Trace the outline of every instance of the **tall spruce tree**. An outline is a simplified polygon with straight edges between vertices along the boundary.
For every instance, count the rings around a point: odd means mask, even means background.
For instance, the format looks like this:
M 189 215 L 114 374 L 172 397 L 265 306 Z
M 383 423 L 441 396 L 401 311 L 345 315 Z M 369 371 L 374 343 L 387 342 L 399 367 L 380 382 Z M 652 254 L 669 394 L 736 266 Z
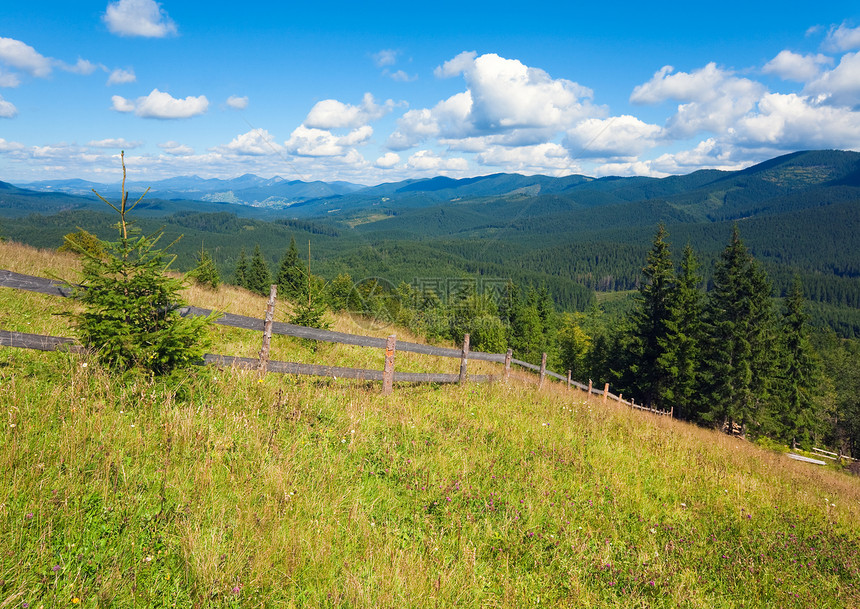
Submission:
M 673 398 L 673 369 L 675 365 L 668 339 L 670 332 L 669 324 L 673 313 L 674 268 L 669 247 L 666 241 L 667 233 L 664 226 L 660 223 L 651 249 L 647 257 L 647 264 L 642 270 L 644 279 L 640 287 L 636 309 L 633 315 L 633 334 L 630 349 L 631 363 L 630 367 L 636 388 L 645 404 L 655 408 L 664 408 Z
M 252 255 L 247 274 L 247 289 L 262 295 L 268 295 L 270 290 L 271 281 L 271 277 L 269 269 L 262 254 L 259 244 L 257 244 Z
M 302 266 L 298 251 L 294 237 L 291 237 L 290 243 L 288 248 L 281 260 L 276 280 L 279 290 L 283 297 L 294 300 L 307 291 L 307 285 L 306 271 Z
M 706 313 L 708 340 L 706 378 L 708 386 L 708 409 L 702 416 L 704 420 L 731 432 L 738 425 L 743 436 L 749 427 L 758 428 L 766 414 L 765 407 L 769 402 L 774 378 L 775 350 L 774 316 L 771 295 L 772 289 L 764 273 L 744 245 L 735 226 L 730 242 L 715 265 L 714 286 L 709 298 Z
M 234 273 L 234 284 L 239 287 L 248 289 L 248 262 L 244 246 L 242 247 L 239 255 Z
M 217 268 L 211 255 L 205 248 L 201 247 L 201 251 L 197 257 L 197 265 L 189 274 L 198 285 L 205 285 L 213 289 L 217 288 L 220 283 L 220 277 Z
M 782 344 L 779 393 L 781 408 L 777 415 L 782 427 L 784 437 L 796 447 L 799 442 L 805 449 L 810 450 L 813 436 L 820 423 L 815 411 L 815 393 L 819 384 L 818 363 L 808 336 L 808 317 L 804 310 L 805 304 L 800 276 L 795 275 L 789 292 L 784 304 L 785 309 L 782 320 Z
M 701 408 L 700 387 L 700 367 L 702 332 L 703 292 L 701 286 L 703 277 L 698 273 L 699 263 L 689 242 L 684 249 L 681 265 L 671 297 L 671 312 L 666 322 L 667 333 L 661 343 L 665 353 L 660 359 L 662 366 L 671 372 L 671 398 L 668 403 L 674 410 L 675 416 L 687 420 L 696 418 Z

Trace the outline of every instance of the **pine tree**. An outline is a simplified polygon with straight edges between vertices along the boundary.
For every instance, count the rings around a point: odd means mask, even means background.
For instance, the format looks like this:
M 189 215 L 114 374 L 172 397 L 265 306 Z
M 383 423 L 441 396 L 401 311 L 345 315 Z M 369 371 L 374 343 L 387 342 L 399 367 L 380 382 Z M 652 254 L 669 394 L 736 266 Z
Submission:
M 730 243 L 722 253 L 714 271 L 714 288 L 710 294 L 706 312 L 708 343 L 706 378 L 708 385 L 708 411 L 702 415 L 706 421 L 719 425 L 731 433 L 736 423 L 744 434 L 750 425 L 757 427 L 761 425 L 765 405 L 769 402 L 774 374 L 774 319 L 771 287 L 764 273 L 745 247 L 735 225 Z
M 782 323 L 782 356 L 780 380 L 780 393 L 782 408 L 778 414 L 783 430 L 783 436 L 795 446 L 798 442 L 808 450 L 811 446 L 812 435 L 820 424 L 815 412 L 815 390 L 819 384 L 818 367 L 813 348 L 808 337 L 808 317 L 804 310 L 803 288 L 799 276 L 795 275 L 788 295 L 784 302 L 785 308 Z
M 700 386 L 700 367 L 702 332 L 703 293 L 701 289 L 702 277 L 698 272 L 699 263 L 689 242 L 683 252 L 682 262 L 671 297 L 671 312 L 666 322 L 667 333 L 661 344 L 664 350 L 660 363 L 671 372 L 671 398 L 667 404 L 673 408 L 676 417 L 689 420 L 695 418 L 701 407 Z
M 673 313 L 674 270 L 665 227 L 661 224 L 658 228 L 643 271 L 644 279 L 640 287 L 637 308 L 633 316 L 633 338 L 631 346 L 631 371 L 642 400 L 651 407 L 663 409 L 673 397 L 673 370 L 675 363 L 668 341 L 670 330 L 668 324 Z
M 256 244 L 248 269 L 247 276 L 247 289 L 264 296 L 270 294 L 271 278 L 269 269 L 261 252 L 259 244 Z
M 234 273 L 234 284 L 239 287 L 247 289 L 248 287 L 248 261 L 244 247 L 242 246 Z
M 302 266 L 295 240 L 292 236 L 290 244 L 280 263 L 279 269 L 276 280 L 280 293 L 283 297 L 293 300 L 297 299 L 300 295 L 306 292 L 306 271 Z
M 216 266 L 210 254 L 206 249 L 201 247 L 200 253 L 197 257 L 197 265 L 189 274 L 195 281 L 198 285 L 205 285 L 213 289 L 217 288 L 220 283 L 220 277 Z

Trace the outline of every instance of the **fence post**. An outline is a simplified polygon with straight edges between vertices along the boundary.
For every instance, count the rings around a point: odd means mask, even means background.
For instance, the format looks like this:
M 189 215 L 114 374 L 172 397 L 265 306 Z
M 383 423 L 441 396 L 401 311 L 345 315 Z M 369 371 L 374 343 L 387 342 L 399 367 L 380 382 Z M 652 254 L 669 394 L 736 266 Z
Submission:
M 593 387 L 593 383 L 592 379 L 589 379 L 588 388 L 587 401 L 590 402 Z
M 618 400 L 619 403 L 623 404 L 623 393 L 619 393 Z
M 391 394 L 393 390 L 394 370 L 394 361 L 396 346 L 396 335 L 391 335 L 387 338 L 384 364 L 383 379 L 383 385 L 382 394 L 387 395 Z
M 567 374 L 567 390 L 570 390 L 572 377 L 572 370 L 568 369 Z
M 512 353 L 512 349 L 509 348 L 506 352 L 504 365 L 505 367 L 504 378 L 506 382 L 509 379 L 511 367 Z
M 470 343 L 470 334 L 466 333 L 464 336 L 459 375 L 459 382 L 461 385 L 467 383 L 467 366 Z
M 546 366 L 547 354 L 544 352 L 542 355 L 542 359 L 541 363 L 540 374 L 539 387 L 542 387 L 545 379 L 546 373 Z
M 259 369 L 265 372 L 269 360 L 269 356 L 275 303 L 277 291 L 277 284 L 271 284 L 269 298 L 267 302 L 267 307 L 264 322 L 264 328 L 261 351 L 259 357 Z

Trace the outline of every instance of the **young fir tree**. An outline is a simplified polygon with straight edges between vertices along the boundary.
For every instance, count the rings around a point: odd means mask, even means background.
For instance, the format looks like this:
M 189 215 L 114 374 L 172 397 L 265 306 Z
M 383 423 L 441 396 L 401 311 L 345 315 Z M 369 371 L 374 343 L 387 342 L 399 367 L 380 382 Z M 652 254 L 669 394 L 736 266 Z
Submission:
M 812 437 L 819 422 L 815 412 L 815 395 L 819 382 L 818 367 L 813 348 L 808 338 L 808 317 L 804 310 L 805 302 L 800 278 L 795 276 L 784 304 L 785 308 L 782 321 L 782 352 L 780 376 L 780 393 L 781 412 L 777 413 L 782 427 L 784 437 L 795 447 L 799 444 L 808 451 L 811 447 Z
M 258 294 L 266 296 L 270 293 L 271 279 L 270 272 L 261 251 L 259 244 L 257 244 L 252 255 L 247 274 L 247 289 Z
M 292 236 L 289 247 L 281 260 L 276 280 L 280 294 L 285 298 L 294 300 L 306 291 L 306 271 L 302 266 L 295 240 Z
M 730 243 L 722 253 L 715 267 L 714 282 L 706 310 L 708 344 L 705 375 L 708 386 L 708 410 L 702 415 L 704 420 L 720 426 L 729 432 L 737 425 L 744 436 L 749 426 L 759 427 L 770 397 L 774 372 L 775 354 L 774 343 L 774 316 L 770 285 L 765 275 L 742 242 L 736 225 Z
M 239 287 L 247 289 L 248 287 L 248 269 L 249 271 L 247 256 L 244 247 L 242 247 L 239 255 L 234 273 L 234 284 Z
M 116 206 L 96 192 L 97 196 L 120 215 L 118 241 L 101 241 L 101 253 L 93 253 L 81 245 L 78 251 L 85 256 L 82 281 L 75 289 L 73 296 L 83 304 L 83 311 L 70 315 L 83 344 L 94 350 L 100 360 L 113 369 L 123 371 L 136 367 L 161 375 L 197 362 L 202 356 L 207 343 L 208 317 L 180 317 L 182 282 L 165 274 L 173 258 L 156 246 L 161 234 L 154 237 L 141 236 L 126 217 L 146 195 L 148 189 L 133 205 L 128 205 L 128 194 L 125 189 L 126 171 L 122 152 L 123 177 L 120 204 Z M 70 240 L 71 247 L 78 244 Z
M 703 277 L 698 272 L 699 264 L 691 246 L 688 243 L 683 252 L 682 262 L 671 297 L 670 314 L 666 321 L 667 335 L 661 340 L 664 353 L 660 363 L 671 372 L 672 397 L 668 404 L 674 409 L 674 416 L 688 420 L 695 419 L 701 407 L 700 389 L 700 368 L 702 331 L 703 293 L 701 287 Z
M 197 284 L 207 286 L 213 289 L 217 288 L 220 283 L 220 277 L 216 266 L 210 254 L 205 248 L 201 247 L 201 251 L 197 257 L 197 262 L 196 267 L 188 274 Z
M 667 233 L 662 223 L 658 228 L 652 247 L 647 257 L 647 264 L 642 270 L 644 279 L 640 287 L 637 306 L 632 319 L 633 332 L 630 353 L 633 379 L 644 403 L 652 407 L 662 409 L 673 399 L 673 382 L 675 362 L 668 338 L 670 332 L 669 323 L 673 314 L 674 268 L 668 243 L 666 241 Z

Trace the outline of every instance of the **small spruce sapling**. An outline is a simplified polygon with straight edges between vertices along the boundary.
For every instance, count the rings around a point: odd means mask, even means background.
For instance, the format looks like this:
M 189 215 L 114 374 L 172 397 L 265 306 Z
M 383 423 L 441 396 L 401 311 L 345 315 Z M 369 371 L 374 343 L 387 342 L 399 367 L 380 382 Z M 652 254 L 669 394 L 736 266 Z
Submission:
M 115 370 L 123 371 L 136 367 L 161 375 L 200 361 L 208 342 L 209 317 L 180 317 L 182 281 L 164 275 L 174 257 L 167 258 L 166 249 L 156 247 L 161 234 L 150 237 L 139 235 L 126 217 L 144 197 L 149 189 L 132 205 L 128 205 L 128 194 L 125 189 L 126 173 L 123 152 L 121 156 L 123 172 L 121 202 L 118 207 L 94 191 L 97 196 L 119 214 L 119 239 L 115 241 L 102 241 L 103 255 L 98 256 L 82 248 L 77 250 L 85 257 L 81 284 L 74 289 L 75 298 L 83 304 L 83 311 L 70 314 L 82 343 L 96 352 L 100 360 Z

